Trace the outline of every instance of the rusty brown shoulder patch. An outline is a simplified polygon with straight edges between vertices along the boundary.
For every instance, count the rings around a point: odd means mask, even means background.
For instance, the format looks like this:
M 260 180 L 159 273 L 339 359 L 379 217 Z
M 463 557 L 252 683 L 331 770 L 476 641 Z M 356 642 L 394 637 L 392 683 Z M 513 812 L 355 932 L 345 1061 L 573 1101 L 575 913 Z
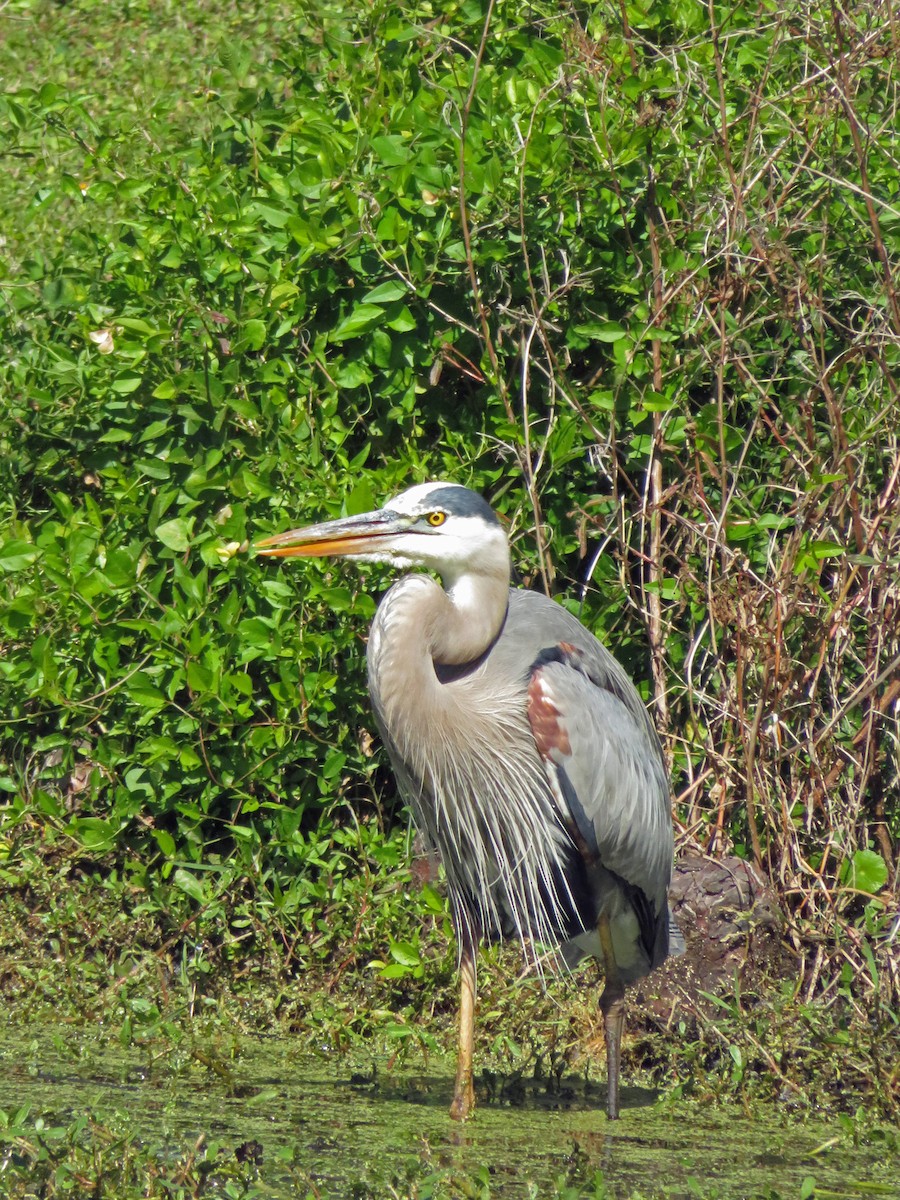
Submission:
M 572 752 L 570 742 L 561 724 L 561 715 L 545 682 L 540 671 L 536 671 L 532 676 L 528 689 L 527 706 L 527 713 L 538 751 L 544 759 L 550 759 L 553 750 L 562 755 L 568 755 Z

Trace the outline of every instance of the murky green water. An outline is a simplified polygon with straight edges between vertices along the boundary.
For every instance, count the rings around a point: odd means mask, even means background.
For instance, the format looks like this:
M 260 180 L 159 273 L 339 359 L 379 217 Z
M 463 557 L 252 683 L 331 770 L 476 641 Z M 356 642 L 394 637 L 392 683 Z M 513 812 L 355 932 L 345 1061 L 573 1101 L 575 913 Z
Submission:
M 816 1196 L 900 1196 L 900 1165 L 882 1140 L 859 1146 L 839 1122 L 809 1121 L 786 1111 L 746 1112 L 685 1101 L 657 1104 L 652 1094 L 633 1088 L 623 1094 L 623 1118 L 615 1125 L 605 1121 L 601 1088 L 572 1079 L 558 1092 L 531 1083 L 512 1097 L 482 1104 L 475 1119 L 462 1128 L 447 1119 L 453 1069 L 444 1059 L 371 1076 L 371 1065 L 304 1056 L 298 1040 L 238 1038 L 240 1054 L 232 1059 L 206 1043 L 195 1057 L 182 1047 L 168 1057 L 156 1048 L 124 1052 L 116 1041 L 71 1030 L 0 1033 L 0 1110 L 18 1110 L 23 1104 L 59 1123 L 88 1112 L 94 1119 L 124 1121 L 161 1156 L 183 1154 L 201 1138 L 219 1143 L 230 1153 L 241 1144 L 258 1143 L 260 1177 L 273 1199 L 298 1195 L 298 1179 L 332 1200 L 350 1196 L 361 1179 L 378 1188 L 410 1163 L 472 1174 L 488 1169 L 490 1197 L 556 1196 L 558 1179 L 588 1180 L 600 1171 L 611 1197 L 696 1196 L 734 1198 L 777 1193 L 779 1197 L 801 1197 L 806 1179 L 815 1179 Z

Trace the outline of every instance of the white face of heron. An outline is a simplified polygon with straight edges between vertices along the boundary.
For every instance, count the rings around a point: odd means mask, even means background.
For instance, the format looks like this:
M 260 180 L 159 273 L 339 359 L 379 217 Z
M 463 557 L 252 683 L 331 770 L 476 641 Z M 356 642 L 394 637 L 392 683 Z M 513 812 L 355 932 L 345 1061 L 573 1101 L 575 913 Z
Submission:
M 384 558 L 400 566 L 421 566 L 439 573 L 448 587 L 463 574 L 509 572 L 509 556 L 507 538 L 499 521 L 488 505 L 478 494 L 456 484 L 437 482 L 413 486 L 384 505 L 383 513 L 413 520 L 406 530 L 389 539 L 392 544 Z

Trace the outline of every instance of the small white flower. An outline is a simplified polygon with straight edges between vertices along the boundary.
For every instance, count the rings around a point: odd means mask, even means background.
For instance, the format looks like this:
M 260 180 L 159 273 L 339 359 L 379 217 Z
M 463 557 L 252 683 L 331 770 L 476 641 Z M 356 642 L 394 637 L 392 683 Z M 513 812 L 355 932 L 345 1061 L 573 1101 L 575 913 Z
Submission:
M 114 342 L 111 328 L 106 328 L 89 332 L 88 337 L 97 347 L 99 352 L 104 355 L 112 353 L 114 349 Z
M 221 563 L 224 565 L 242 549 L 242 543 L 237 541 L 231 541 L 220 545 L 216 548 L 215 552 Z

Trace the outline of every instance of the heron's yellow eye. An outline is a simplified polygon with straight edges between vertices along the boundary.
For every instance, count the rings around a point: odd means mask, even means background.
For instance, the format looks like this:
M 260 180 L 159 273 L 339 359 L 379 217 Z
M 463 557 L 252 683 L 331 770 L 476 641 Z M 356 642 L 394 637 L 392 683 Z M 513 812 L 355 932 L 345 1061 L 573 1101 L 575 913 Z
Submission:
M 446 513 L 439 511 L 433 511 L 427 515 L 427 522 L 433 527 L 438 527 L 444 524 L 446 520 Z

